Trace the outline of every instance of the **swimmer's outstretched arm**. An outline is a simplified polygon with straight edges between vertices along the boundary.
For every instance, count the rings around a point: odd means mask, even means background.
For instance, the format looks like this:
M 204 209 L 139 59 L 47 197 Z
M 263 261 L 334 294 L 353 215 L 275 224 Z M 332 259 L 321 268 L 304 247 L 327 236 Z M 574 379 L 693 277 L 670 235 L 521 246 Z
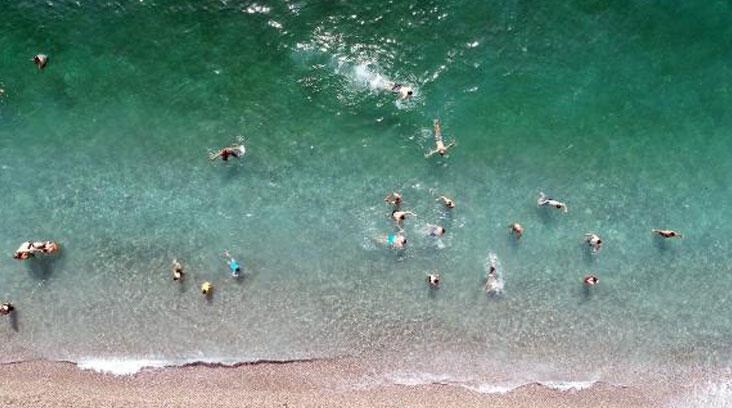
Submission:
M 446 150 L 451 148 L 452 147 L 456 145 L 456 141 L 452 140 L 454 141 L 452 141 L 447 145 L 445 147 Z
M 438 153 L 438 150 L 433 150 L 431 151 L 427 154 L 425 154 L 425 158 L 428 158 L 437 153 Z
M 209 153 L 209 158 L 211 161 L 215 160 L 220 157 L 221 153 L 221 151 L 220 151 L 216 153 L 210 152 Z

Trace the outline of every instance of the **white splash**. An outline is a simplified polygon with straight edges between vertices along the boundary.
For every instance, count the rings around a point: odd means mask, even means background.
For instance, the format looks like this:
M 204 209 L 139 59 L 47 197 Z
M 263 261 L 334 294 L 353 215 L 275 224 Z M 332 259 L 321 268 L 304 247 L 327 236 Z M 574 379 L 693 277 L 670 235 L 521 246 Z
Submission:
M 500 262 L 496 254 L 492 252 L 490 252 L 484 264 L 485 274 L 485 284 L 484 289 L 486 293 L 493 294 L 499 294 L 503 292 L 504 284 L 504 277 L 503 279 L 504 272 Z M 495 273 L 490 273 L 492 269 Z
M 146 368 L 163 368 L 169 364 L 163 360 L 139 359 L 111 359 L 84 359 L 79 361 L 77 365 L 80 369 L 87 370 L 92 370 L 100 373 L 111 374 L 117 376 L 123 376 L 132 375 Z

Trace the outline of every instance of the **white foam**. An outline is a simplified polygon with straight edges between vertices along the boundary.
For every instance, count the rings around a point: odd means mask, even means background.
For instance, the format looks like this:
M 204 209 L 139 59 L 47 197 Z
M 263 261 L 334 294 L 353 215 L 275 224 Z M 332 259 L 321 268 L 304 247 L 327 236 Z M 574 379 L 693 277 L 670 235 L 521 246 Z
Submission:
M 80 369 L 87 370 L 92 370 L 101 373 L 110 374 L 118 376 L 125 376 L 137 373 L 146 368 L 162 368 L 169 365 L 166 361 L 162 360 L 144 359 L 118 359 L 112 358 L 108 359 L 95 358 L 91 359 L 82 359 L 76 364 Z
M 588 381 L 553 381 L 539 382 L 539 384 L 545 387 L 561 391 L 578 390 L 582 390 L 590 388 L 598 382 L 594 380 L 590 380 Z

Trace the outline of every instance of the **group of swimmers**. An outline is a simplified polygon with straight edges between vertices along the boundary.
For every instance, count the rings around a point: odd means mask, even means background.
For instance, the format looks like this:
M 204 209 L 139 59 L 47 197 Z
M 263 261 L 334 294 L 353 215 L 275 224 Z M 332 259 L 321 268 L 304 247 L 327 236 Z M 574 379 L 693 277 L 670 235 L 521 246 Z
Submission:
M 398 192 L 392 192 L 385 197 L 384 201 L 393 206 L 391 217 L 398 228 L 398 232 L 387 235 L 383 241 L 389 248 L 400 249 L 405 248 L 407 241 L 401 223 L 409 216 L 417 216 L 411 211 L 403 211 L 399 208 L 402 203 L 402 195 Z M 484 290 L 488 293 L 494 293 L 498 286 L 496 260 L 492 259 L 485 278 Z M 544 192 L 540 192 L 537 201 L 538 207 L 549 207 L 558 209 L 565 213 L 568 213 L 568 206 L 563 202 L 547 196 Z M 597 233 L 586 233 L 585 242 L 593 253 L 599 253 L 604 242 Z M 662 229 L 652 229 L 651 232 L 662 238 L 683 238 L 682 234 L 674 230 Z M 515 222 L 507 226 L 516 240 L 520 240 L 525 231 L 521 224 Z M 433 272 L 427 274 L 426 280 L 430 287 L 435 288 L 439 287 L 440 279 L 439 273 Z M 446 231 L 444 227 L 431 224 L 427 224 L 429 229 L 429 235 L 440 238 Z M 583 278 L 583 283 L 587 286 L 593 286 L 599 283 L 599 278 L 591 273 Z M 445 196 L 437 198 L 447 209 L 455 209 L 455 201 Z

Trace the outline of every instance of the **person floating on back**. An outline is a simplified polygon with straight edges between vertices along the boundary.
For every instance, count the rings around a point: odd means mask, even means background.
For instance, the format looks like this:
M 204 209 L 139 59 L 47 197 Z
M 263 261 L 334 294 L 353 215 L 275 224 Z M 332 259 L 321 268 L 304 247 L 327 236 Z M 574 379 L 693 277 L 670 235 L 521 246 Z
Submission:
M 666 230 L 652 229 L 652 232 L 663 238 L 683 238 L 683 236 L 681 233 L 671 230 Z
M 594 275 L 588 275 L 584 277 L 583 281 L 586 287 L 587 286 L 593 286 L 599 283 L 599 278 Z
M 588 233 L 586 234 L 585 235 L 585 240 L 587 243 L 592 249 L 592 251 L 596 253 L 600 251 L 602 245 L 602 241 L 600 237 L 597 235 L 593 233 Z
M 523 234 L 524 231 L 522 226 L 518 223 L 512 223 L 509 227 L 511 231 L 514 235 L 517 240 L 520 239 Z
M 427 281 L 430 287 L 433 288 L 437 288 L 439 287 L 440 279 L 440 275 L 437 273 L 431 273 L 427 275 Z
M 548 197 L 541 191 L 538 199 L 537 203 L 539 207 L 550 206 L 559 209 L 563 210 L 564 214 L 568 212 L 568 208 L 566 204 L 552 198 Z
M 232 273 L 232 277 L 237 278 L 240 276 L 241 269 L 236 259 L 235 259 L 229 254 L 228 250 L 224 252 L 224 256 L 227 260 L 227 264 Z
M 225 147 L 221 149 L 216 153 L 209 153 L 209 159 L 213 161 L 220 157 L 223 161 L 227 161 L 231 157 L 238 158 L 244 155 L 246 152 L 245 146 L 243 145 L 236 145 Z
M 36 54 L 32 59 L 32 60 L 39 70 L 41 70 L 45 68 L 48 62 L 48 56 L 44 54 Z
M 392 192 L 387 195 L 384 199 L 385 202 L 394 206 L 397 207 L 402 203 L 402 198 L 400 193 L 396 192 Z
M 176 281 L 182 281 L 184 276 L 184 269 L 181 263 L 176 259 L 174 259 L 172 264 L 172 268 L 173 280 Z
M 15 307 L 10 303 L 7 302 L 5 303 L 0 304 L 0 316 L 3 316 L 11 314 L 15 309 Z
M 451 209 L 455 208 L 455 202 L 451 199 L 443 195 L 443 196 L 438 197 L 437 200 L 438 201 L 442 202 L 445 207 L 449 209 Z
M 457 143 L 453 140 L 447 145 L 445 145 L 441 132 L 441 129 L 439 119 L 434 119 L 434 136 L 436 148 L 425 155 L 426 158 L 430 157 L 436 153 L 443 157 L 446 154 L 449 148 L 453 147 Z

